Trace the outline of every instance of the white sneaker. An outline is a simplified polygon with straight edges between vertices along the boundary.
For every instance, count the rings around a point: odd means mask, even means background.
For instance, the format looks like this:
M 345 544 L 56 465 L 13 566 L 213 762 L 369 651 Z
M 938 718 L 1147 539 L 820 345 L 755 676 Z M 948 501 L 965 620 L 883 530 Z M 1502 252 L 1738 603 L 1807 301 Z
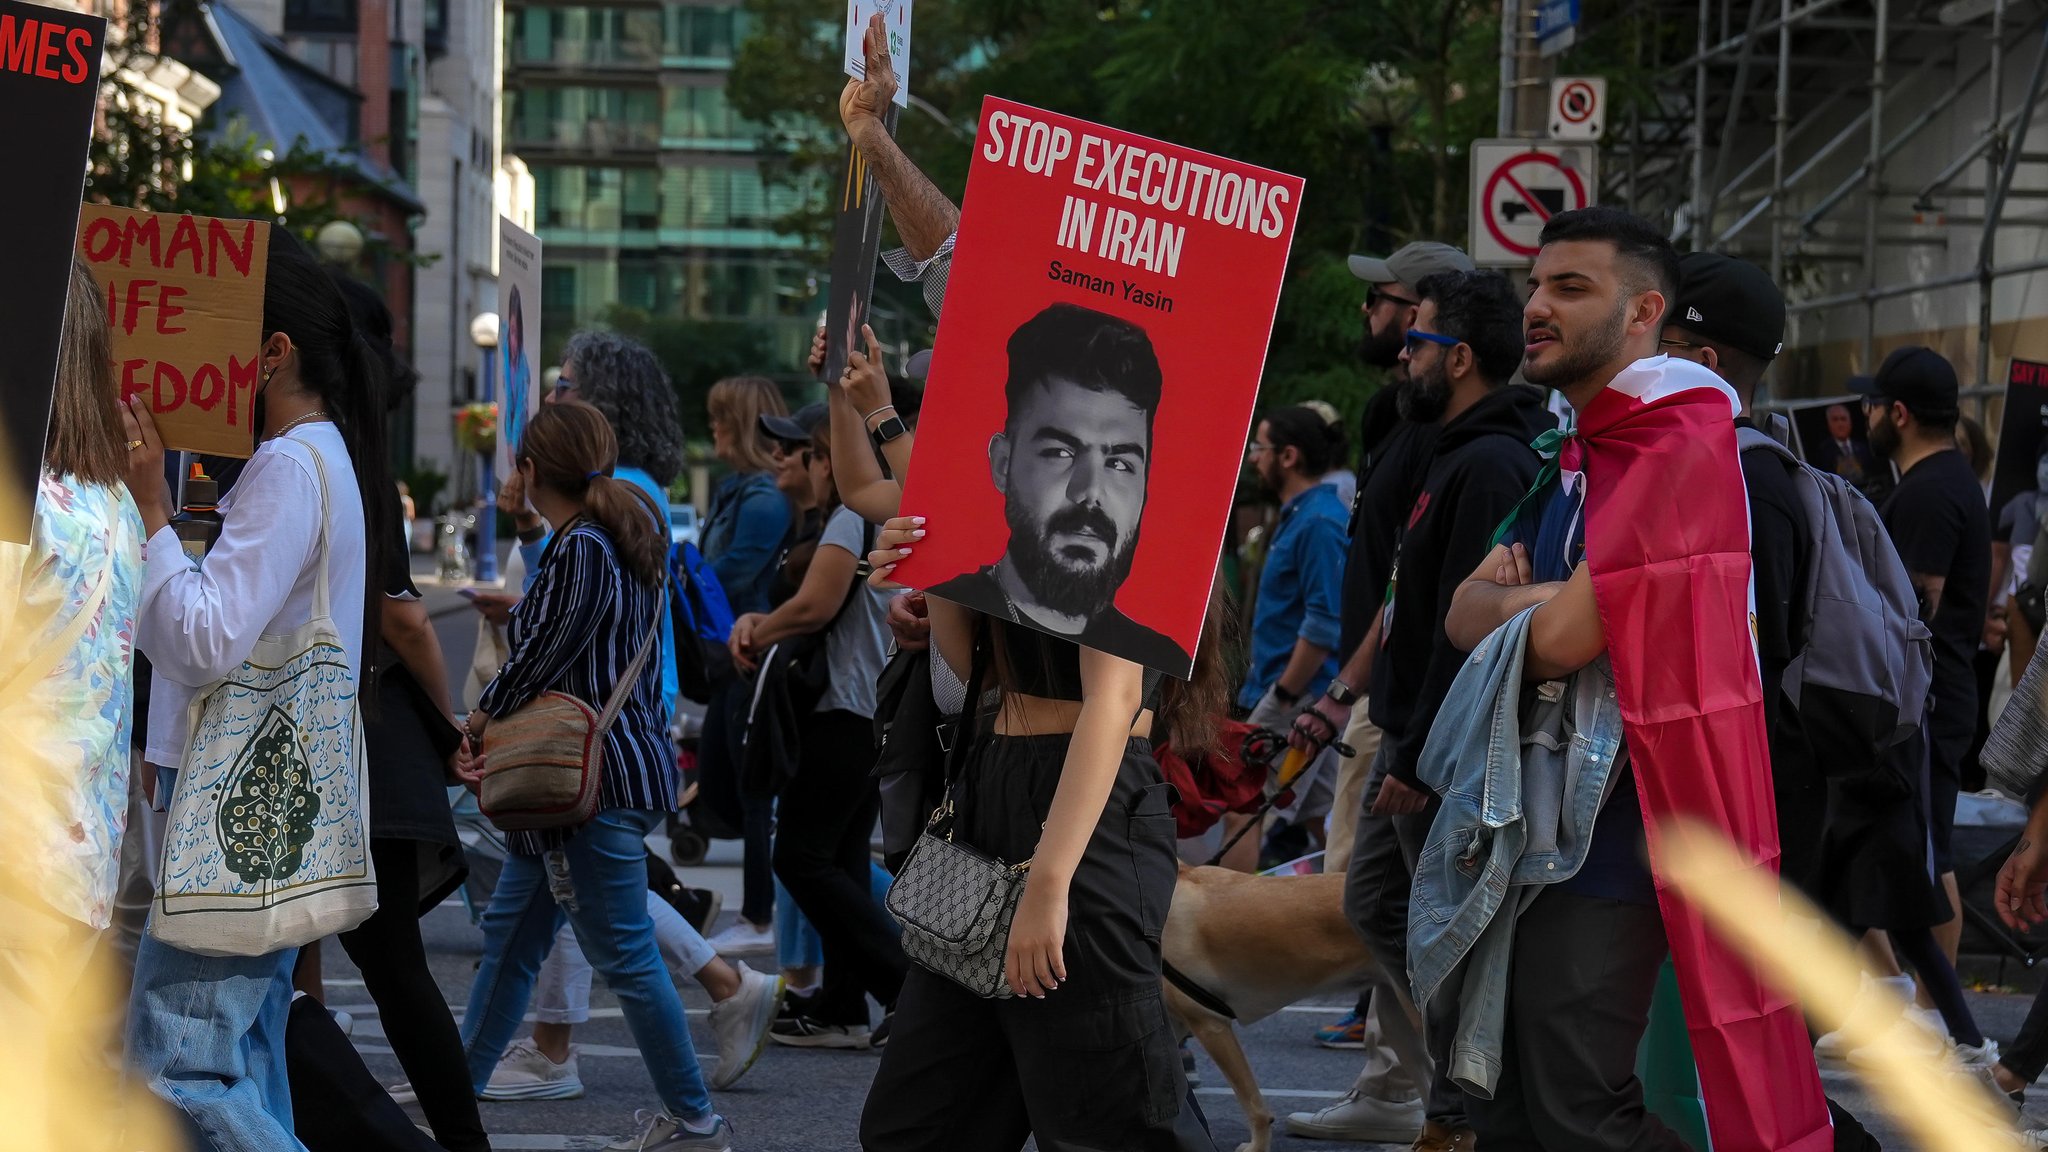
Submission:
M 776 1020 L 782 998 L 783 978 L 755 971 L 742 963 L 736 966 L 741 978 L 741 988 L 734 996 L 711 1007 L 708 1020 L 714 1032 L 719 1061 L 709 1083 L 714 1090 L 724 1090 L 735 1084 L 756 1061 L 766 1045 L 769 1030 Z
M 479 1093 L 479 1098 L 488 1101 L 560 1100 L 581 1098 L 585 1093 L 578 1071 L 576 1046 L 571 1044 L 566 1062 L 557 1064 L 538 1049 L 530 1039 L 521 1039 L 509 1047 L 495 1069 L 485 1089 Z
M 352 1035 L 354 1024 L 354 1018 L 347 1012 L 333 1009 L 329 1009 L 330 1016 L 344 1036 Z
M 1857 999 L 1851 1009 L 1851 1017 L 1860 1021 L 1870 1019 L 1881 1024 L 1898 1018 L 1900 1001 L 1910 1007 L 1915 993 L 1911 977 L 1900 977 L 1877 979 L 1865 973 L 1862 977 Z M 1822 1036 L 1815 1044 L 1815 1056 L 1822 1064 L 1839 1064 L 1848 1060 L 1853 1049 L 1845 1032 L 1837 1031 Z M 1882 994 L 1890 991 L 1897 999 L 1891 999 Z
M 718 955 L 729 959 L 773 955 L 776 950 L 776 940 L 771 926 L 755 926 L 742 918 L 708 940 Z
M 1894 1045 L 1930 1060 L 1941 1060 L 1954 1050 L 1945 1026 L 1938 1014 L 1910 1007 L 1891 1028 L 1889 1038 Z M 1846 1061 L 1853 1067 L 1868 1068 L 1874 1063 L 1867 1050 L 1858 1049 L 1850 1052 Z M 1995 1054 L 1996 1044 L 1987 1040 L 1987 1047 Z
M 1286 1117 L 1285 1128 L 1289 1135 L 1303 1138 L 1378 1143 L 1407 1144 L 1419 1138 L 1423 1131 L 1425 1119 L 1423 1102 L 1419 1099 L 1403 1101 L 1386 1101 L 1363 1096 L 1354 1089 L 1339 1102 L 1312 1113 L 1296 1112 Z
M 663 1112 L 650 1113 L 643 1111 L 635 1114 L 639 1128 L 634 1134 L 622 1137 L 606 1145 L 605 1152 L 731 1152 L 730 1127 L 723 1117 L 712 1116 L 710 1132 L 695 1133 Z
M 1998 1064 L 2001 1052 L 1998 1043 L 1987 1037 L 1981 1046 L 1956 1045 L 1953 1054 L 1966 1071 L 1987 1073 Z

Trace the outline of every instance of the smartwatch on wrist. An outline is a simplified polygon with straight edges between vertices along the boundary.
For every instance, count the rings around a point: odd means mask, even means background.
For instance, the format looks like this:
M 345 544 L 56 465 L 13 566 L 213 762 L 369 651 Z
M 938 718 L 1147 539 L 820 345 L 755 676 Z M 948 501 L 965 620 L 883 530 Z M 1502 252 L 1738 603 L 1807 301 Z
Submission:
M 1325 694 L 1334 702 L 1344 707 L 1352 707 L 1360 697 L 1356 691 L 1339 679 L 1333 678 L 1328 684 Z
M 529 529 L 525 528 L 517 529 L 517 537 L 520 543 L 527 544 L 537 543 L 547 535 L 548 527 L 544 520 Z
M 909 430 L 906 424 L 899 416 L 892 414 L 872 429 L 870 435 L 877 444 L 885 444 L 906 434 Z

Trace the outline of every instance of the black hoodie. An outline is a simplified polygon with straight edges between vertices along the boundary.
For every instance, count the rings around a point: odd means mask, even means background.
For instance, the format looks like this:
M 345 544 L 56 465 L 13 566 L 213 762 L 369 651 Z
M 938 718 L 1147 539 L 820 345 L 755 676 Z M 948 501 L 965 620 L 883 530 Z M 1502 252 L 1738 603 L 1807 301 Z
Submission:
M 1390 604 L 1373 670 L 1370 717 L 1385 733 L 1382 749 L 1388 774 L 1414 787 L 1420 755 L 1433 721 L 1466 655 L 1447 640 L 1445 622 L 1455 591 L 1484 560 L 1495 531 L 1533 484 L 1540 464 L 1529 444 L 1543 431 L 1557 426 L 1538 389 L 1512 384 L 1493 390 L 1440 430 L 1419 495 L 1398 538 Z

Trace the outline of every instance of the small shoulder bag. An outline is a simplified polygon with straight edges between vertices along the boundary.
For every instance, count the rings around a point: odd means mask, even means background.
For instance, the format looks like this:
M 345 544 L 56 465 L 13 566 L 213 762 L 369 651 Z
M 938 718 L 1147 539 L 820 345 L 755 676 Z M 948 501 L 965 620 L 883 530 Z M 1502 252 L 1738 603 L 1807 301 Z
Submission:
M 978 627 L 965 709 L 949 752 L 944 796 L 888 893 L 886 907 L 902 927 L 901 944 L 908 959 L 983 998 L 1001 999 L 1013 996 L 1004 972 L 1007 943 L 1017 905 L 1029 874 L 1030 860 L 1011 865 L 952 840 L 956 815 L 952 794 L 975 736 L 970 723 L 979 717 L 984 656 Z
M 587 823 L 597 812 L 601 790 L 605 736 L 638 681 L 642 669 L 656 645 L 667 610 L 665 597 L 640 649 L 612 691 L 601 712 L 573 694 L 549 690 L 510 715 L 490 722 L 482 739 L 487 764 L 479 794 L 479 808 L 502 831 L 571 828 Z

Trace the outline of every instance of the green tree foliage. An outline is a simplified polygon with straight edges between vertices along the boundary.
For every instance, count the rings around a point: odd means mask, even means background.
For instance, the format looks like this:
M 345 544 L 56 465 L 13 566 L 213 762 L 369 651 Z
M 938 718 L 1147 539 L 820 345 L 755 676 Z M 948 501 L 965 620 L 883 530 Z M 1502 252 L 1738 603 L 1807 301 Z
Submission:
M 1485 0 L 954 0 L 929 0 L 916 10 L 911 88 L 919 103 L 902 115 L 897 137 L 940 187 L 958 199 L 963 191 L 980 100 L 993 94 L 1302 176 L 1307 182 L 1261 398 L 1262 405 L 1322 397 L 1355 415 L 1377 377 L 1357 362 L 1362 291 L 1342 263 L 1349 251 L 1382 251 L 1416 237 L 1464 241 L 1467 141 L 1494 132 L 1497 84 L 1498 7 Z M 843 143 L 837 116 L 844 7 L 819 0 L 746 0 L 756 33 L 740 48 L 729 91 L 741 113 L 764 125 L 784 156 L 779 176 L 792 182 L 835 176 Z M 828 206 L 820 205 L 783 223 L 822 248 L 829 233 Z

